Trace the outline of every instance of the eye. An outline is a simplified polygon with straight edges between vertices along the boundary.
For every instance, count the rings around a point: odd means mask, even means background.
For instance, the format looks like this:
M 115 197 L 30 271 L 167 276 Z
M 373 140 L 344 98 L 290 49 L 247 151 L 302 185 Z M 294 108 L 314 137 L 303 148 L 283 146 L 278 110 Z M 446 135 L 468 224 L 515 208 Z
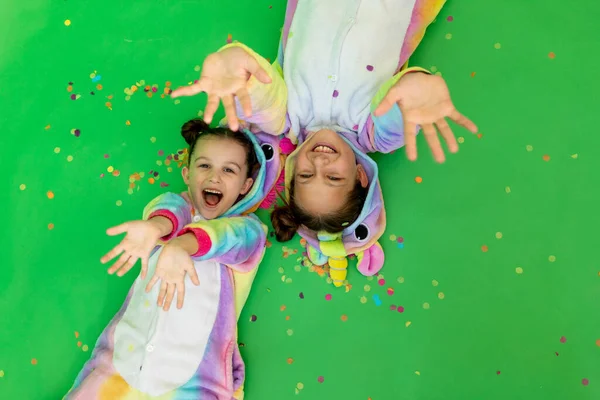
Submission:
M 273 148 L 270 144 L 266 143 L 265 143 L 261 145 L 261 149 L 262 149 L 266 159 L 266 161 L 271 161 L 269 160 L 273 159 L 275 153 Z
M 327 178 L 332 181 L 340 181 L 341 179 L 341 178 L 330 176 Z
M 365 241 L 369 236 L 369 229 L 365 224 L 361 224 L 356 228 L 354 233 L 357 240 L 360 241 Z
M 235 173 L 235 171 L 233 169 L 226 167 L 223 170 L 224 172 L 229 173 Z
M 203 163 L 204 164 L 200 164 L 199 163 L 198 168 L 202 168 L 204 169 L 209 168 L 211 167 L 207 164 Z
M 299 177 L 306 179 L 310 178 L 311 176 L 312 178 L 312 174 L 299 174 Z

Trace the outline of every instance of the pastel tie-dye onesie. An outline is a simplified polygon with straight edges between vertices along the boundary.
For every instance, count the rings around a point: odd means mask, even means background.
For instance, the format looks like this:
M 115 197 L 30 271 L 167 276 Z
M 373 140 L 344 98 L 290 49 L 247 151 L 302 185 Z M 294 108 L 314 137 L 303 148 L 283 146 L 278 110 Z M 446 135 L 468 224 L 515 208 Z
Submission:
M 242 399 L 245 367 L 238 348 L 236 327 L 240 312 L 248 296 L 258 266 L 264 254 L 267 228 L 253 215 L 248 213 L 258 205 L 274 185 L 281 169 L 276 138 L 265 135 L 255 136 L 246 132 L 253 142 L 261 167 L 255 176 L 255 182 L 249 193 L 222 216 L 212 220 L 205 220 L 193 207 L 187 193 L 181 195 L 172 193 L 163 194 L 149 203 L 143 213 L 144 220 L 159 215 L 169 218 L 173 224 L 173 231 L 164 241 L 191 231 L 199 241 L 199 250 L 192 258 L 201 285 L 195 287 L 186 276 L 184 307 L 180 310 L 172 307 L 167 313 L 155 305 L 160 285 L 155 285 L 151 293 L 145 293 L 145 287 L 153 275 L 162 246 L 158 246 L 150 258 L 147 279 L 137 278 L 129 292 L 124 304 L 100 336 L 91 357 L 77 377 L 74 386 L 64 398 L 86 400 L 221 400 Z
M 326 263 L 339 265 L 347 255 L 356 254 L 359 260 L 358 270 L 365 275 L 373 275 L 383 267 L 384 255 L 378 240 L 384 232 L 386 219 L 377 166 L 366 153 L 373 152 L 389 153 L 404 145 L 403 120 L 400 108 L 396 105 L 382 117 L 375 117 L 372 113 L 393 85 L 407 73 L 415 71 L 428 72 L 420 68 L 407 68 L 408 60 L 422 39 L 426 29 L 434 20 L 444 5 L 444 0 L 288 0 L 287 8 L 277 61 L 272 65 L 242 44 L 231 44 L 246 48 L 274 78 L 272 84 L 262 85 L 252 78 L 249 87 L 255 115 L 247 121 L 254 124 L 269 121 L 268 127 L 277 127 L 277 133 L 285 132 L 287 137 L 300 146 L 287 159 L 285 169 L 286 189 L 290 189 L 297 153 L 307 136 L 321 129 L 328 128 L 338 132 L 354 150 L 357 160 L 365 169 L 370 183 L 367 197 L 360 216 L 339 234 L 318 233 L 301 226 L 299 233 L 307 242 L 308 255 L 312 262 L 319 265 Z M 344 280 L 333 280 L 336 286 L 343 286 Z M 238 103 L 238 115 L 242 115 Z

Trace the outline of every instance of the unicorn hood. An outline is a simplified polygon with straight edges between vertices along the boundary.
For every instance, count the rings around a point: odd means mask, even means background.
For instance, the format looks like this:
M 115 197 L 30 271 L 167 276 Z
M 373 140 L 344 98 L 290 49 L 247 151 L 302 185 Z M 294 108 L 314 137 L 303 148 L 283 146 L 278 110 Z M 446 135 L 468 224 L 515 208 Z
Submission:
M 338 260 L 352 254 L 358 255 L 359 261 L 358 269 L 364 275 L 369 276 L 378 272 L 383 264 L 383 252 L 378 242 L 385 229 L 386 217 L 381 189 L 378 179 L 378 168 L 376 163 L 364 153 L 357 148 L 354 143 L 342 134 L 342 136 L 355 153 L 357 162 L 364 168 L 369 180 L 369 185 L 366 199 L 359 217 L 353 221 L 340 233 L 316 232 L 303 226 L 298 229 L 298 233 L 307 241 L 307 250 L 309 258 L 314 264 L 321 265 L 329 261 L 331 267 L 332 258 Z M 289 190 L 294 174 L 296 159 L 299 151 L 304 144 L 302 144 L 286 159 L 285 172 L 286 201 L 290 200 Z M 332 273 L 332 279 L 336 282 Z

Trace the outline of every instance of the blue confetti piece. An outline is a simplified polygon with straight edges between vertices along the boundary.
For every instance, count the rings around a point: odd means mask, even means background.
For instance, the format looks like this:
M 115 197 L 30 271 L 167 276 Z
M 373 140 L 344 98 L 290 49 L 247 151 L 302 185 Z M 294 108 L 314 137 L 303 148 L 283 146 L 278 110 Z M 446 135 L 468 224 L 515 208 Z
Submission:
M 375 303 L 376 306 L 381 306 L 382 304 L 382 302 L 379 296 L 380 295 L 375 294 L 374 296 L 373 294 L 373 299 Z
M 96 82 L 100 81 L 102 77 L 100 76 L 102 75 L 96 75 L 92 80 L 92 82 Z
M 403 249 L 404 247 L 404 243 L 398 243 L 397 245 L 399 249 Z

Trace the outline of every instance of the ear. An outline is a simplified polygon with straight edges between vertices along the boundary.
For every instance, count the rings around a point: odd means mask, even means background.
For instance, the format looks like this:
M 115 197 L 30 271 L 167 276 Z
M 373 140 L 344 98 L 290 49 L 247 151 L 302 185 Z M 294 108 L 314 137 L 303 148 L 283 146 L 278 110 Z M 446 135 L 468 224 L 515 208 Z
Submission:
M 184 181 L 186 185 L 189 185 L 189 168 L 186 166 L 182 168 L 182 176 Z
M 357 164 L 357 180 L 360 182 L 362 187 L 365 188 L 367 187 L 369 183 L 367 174 L 362 165 L 361 164 Z
M 241 195 L 246 195 L 252 186 L 253 182 L 254 182 L 252 178 L 247 178 L 240 192 Z

